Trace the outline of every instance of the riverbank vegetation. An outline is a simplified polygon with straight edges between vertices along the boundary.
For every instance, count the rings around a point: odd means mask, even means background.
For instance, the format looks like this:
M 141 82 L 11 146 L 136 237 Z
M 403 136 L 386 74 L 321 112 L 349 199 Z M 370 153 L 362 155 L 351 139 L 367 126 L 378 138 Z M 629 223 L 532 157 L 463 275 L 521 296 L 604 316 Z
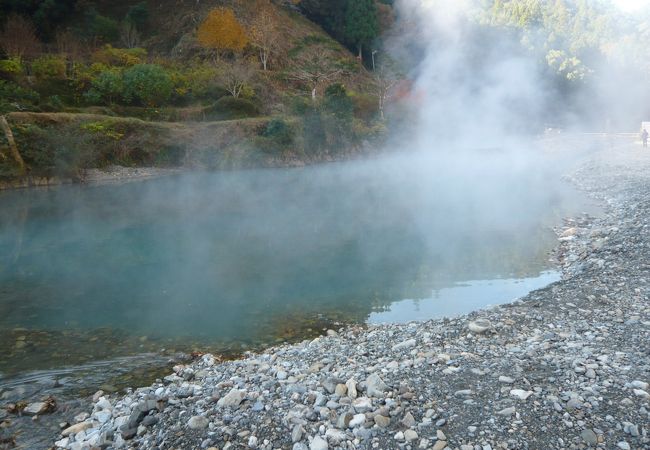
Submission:
M 80 177 L 85 168 L 113 164 L 140 165 L 172 165 L 192 163 L 213 168 L 187 156 L 195 145 L 211 146 L 213 152 L 226 154 L 235 146 L 243 165 L 278 165 L 297 160 L 336 158 L 383 141 L 391 129 L 408 122 L 418 105 L 412 88 L 413 68 L 419 64 L 424 43 L 408 33 L 409 16 L 390 0 L 235 0 L 93 1 L 70 0 L 25 2 L 10 0 L 0 6 L 0 114 L 6 114 L 24 164 L 17 164 L 6 133 L 0 136 L 0 178 L 9 179 L 26 175 Z M 521 45 L 520 52 L 534 55 L 553 98 L 546 115 L 550 122 L 562 116 L 592 114 L 593 105 L 583 102 L 611 72 L 607 63 L 613 61 L 628 80 L 648 75 L 648 30 L 642 16 L 623 15 L 608 2 L 511 0 L 473 2 L 465 17 L 488 38 L 490 33 L 511 34 Z M 186 141 L 166 142 L 169 130 L 202 128 L 198 124 L 215 123 L 214 129 L 230 129 L 233 121 L 247 132 L 236 135 L 243 140 L 235 144 L 227 133 L 197 138 L 189 133 L 180 133 Z M 402 52 L 393 51 L 398 38 L 402 39 Z

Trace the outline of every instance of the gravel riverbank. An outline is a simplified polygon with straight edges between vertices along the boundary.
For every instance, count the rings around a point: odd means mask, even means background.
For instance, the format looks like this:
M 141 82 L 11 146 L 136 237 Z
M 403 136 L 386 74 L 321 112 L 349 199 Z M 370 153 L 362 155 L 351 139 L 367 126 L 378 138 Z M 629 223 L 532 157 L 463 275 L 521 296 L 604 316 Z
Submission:
M 312 450 L 335 449 L 443 449 L 477 450 L 500 449 L 650 449 L 650 258 L 650 153 L 629 142 L 620 141 L 612 148 L 597 154 L 572 177 L 576 183 L 607 204 L 603 218 L 574 218 L 559 232 L 561 244 L 558 251 L 564 279 L 517 302 L 457 318 L 416 323 L 349 328 L 303 343 L 272 348 L 261 354 L 247 354 L 243 359 L 220 363 L 207 354 L 191 365 L 175 367 L 175 372 L 160 382 L 119 397 L 96 393 L 93 409 L 63 430 L 55 445 L 60 448 L 219 449 L 240 448 Z

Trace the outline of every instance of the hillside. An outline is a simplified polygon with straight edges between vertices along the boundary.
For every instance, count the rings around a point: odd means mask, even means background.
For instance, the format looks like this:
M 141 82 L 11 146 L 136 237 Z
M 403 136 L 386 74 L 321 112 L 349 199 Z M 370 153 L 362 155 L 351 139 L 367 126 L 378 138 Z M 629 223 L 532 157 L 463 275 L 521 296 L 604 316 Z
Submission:
M 379 112 L 374 78 L 356 56 L 309 19 L 295 5 L 266 0 L 248 1 L 163 0 L 142 2 L 101 0 L 90 5 L 79 1 L 69 15 L 60 18 L 56 28 L 37 25 L 38 13 L 21 15 L 5 14 L 0 65 L 0 112 L 8 117 L 24 167 L 13 158 L 9 138 L 0 133 L 0 178 L 8 180 L 29 175 L 40 177 L 62 176 L 82 179 L 84 169 L 111 164 L 138 165 L 186 165 L 190 159 L 168 156 L 152 158 L 149 154 L 165 155 L 168 150 L 164 135 L 150 130 L 188 130 L 189 135 L 178 134 L 172 146 L 184 155 L 199 141 L 218 163 L 199 161 L 198 165 L 211 168 L 278 165 L 327 158 L 354 150 L 363 142 L 381 138 L 384 127 Z M 93 127 L 92 123 L 109 123 L 129 130 L 111 134 Z M 235 122 L 244 133 L 232 133 L 218 131 L 229 129 Z M 208 22 L 216 15 L 228 24 Z M 233 34 L 240 33 L 237 45 L 231 43 Z M 198 36 L 203 26 L 203 42 Z M 67 145 L 60 145 L 63 134 Z

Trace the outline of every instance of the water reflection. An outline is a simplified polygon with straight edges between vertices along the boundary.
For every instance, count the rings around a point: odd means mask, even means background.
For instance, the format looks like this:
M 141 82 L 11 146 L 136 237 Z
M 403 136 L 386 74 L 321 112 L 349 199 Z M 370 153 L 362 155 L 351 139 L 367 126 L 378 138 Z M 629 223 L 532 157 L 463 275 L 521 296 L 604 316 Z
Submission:
M 429 298 L 406 299 L 393 303 L 383 310 L 371 313 L 368 322 L 376 324 L 385 323 L 401 323 L 416 320 L 422 321 L 431 319 L 461 315 L 483 308 L 513 301 L 534 290 L 539 289 L 560 280 L 561 276 L 558 271 L 544 271 L 536 277 L 503 279 L 479 280 L 472 280 L 459 283 L 451 287 L 445 287 L 433 291 Z

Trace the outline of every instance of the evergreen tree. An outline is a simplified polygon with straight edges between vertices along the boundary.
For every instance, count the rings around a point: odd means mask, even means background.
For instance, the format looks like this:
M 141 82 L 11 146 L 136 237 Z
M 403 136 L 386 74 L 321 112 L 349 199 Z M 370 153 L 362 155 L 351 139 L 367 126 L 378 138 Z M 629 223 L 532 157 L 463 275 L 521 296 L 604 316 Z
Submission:
M 372 41 L 377 37 L 379 31 L 377 16 L 377 9 L 374 0 L 348 0 L 345 15 L 345 40 L 356 47 L 359 53 L 359 58 L 362 58 L 363 48 L 369 46 Z

